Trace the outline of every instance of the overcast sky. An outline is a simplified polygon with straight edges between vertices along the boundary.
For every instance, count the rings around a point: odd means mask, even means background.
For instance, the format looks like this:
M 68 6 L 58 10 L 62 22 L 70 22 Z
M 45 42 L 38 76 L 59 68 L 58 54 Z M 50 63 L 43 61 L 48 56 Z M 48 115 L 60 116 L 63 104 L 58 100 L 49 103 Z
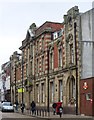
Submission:
M 22 40 L 25 38 L 27 30 L 32 23 L 35 22 L 37 26 L 43 25 L 42 24 L 46 21 L 59 22 L 63 22 L 63 15 L 66 14 L 69 9 L 75 5 L 79 7 L 80 12 L 85 12 L 91 9 L 92 9 L 92 2 L 93 0 L 56 0 L 44 0 L 46 2 L 43 2 L 43 0 L 1 0 L 0 1 L 0 66 L 6 62 L 9 61 L 10 56 L 12 55 L 14 51 L 19 51 L 19 48 L 22 44 Z

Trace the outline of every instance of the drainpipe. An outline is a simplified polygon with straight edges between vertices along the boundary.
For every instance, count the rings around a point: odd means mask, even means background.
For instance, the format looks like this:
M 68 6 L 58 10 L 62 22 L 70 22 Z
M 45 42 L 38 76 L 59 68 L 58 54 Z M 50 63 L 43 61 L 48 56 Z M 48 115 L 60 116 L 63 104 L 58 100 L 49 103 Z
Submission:
M 24 101 L 23 100 L 23 74 L 24 76 L 23 71 L 24 68 L 23 63 L 23 52 L 22 55 L 22 105 Z
M 15 103 L 16 101 L 16 60 L 15 62 Z
M 76 71 L 76 115 L 78 115 L 78 70 L 77 57 L 77 47 L 76 34 L 76 27 L 77 25 L 75 21 L 74 26 L 74 34 L 75 46 L 75 59 Z
M 48 98 L 47 105 L 48 117 L 49 115 L 49 111 L 50 113 L 49 106 L 49 50 L 47 49 L 48 62 L 48 71 L 47 75 L 48 81 L 48 92 L 47 90 L 48 94 Z

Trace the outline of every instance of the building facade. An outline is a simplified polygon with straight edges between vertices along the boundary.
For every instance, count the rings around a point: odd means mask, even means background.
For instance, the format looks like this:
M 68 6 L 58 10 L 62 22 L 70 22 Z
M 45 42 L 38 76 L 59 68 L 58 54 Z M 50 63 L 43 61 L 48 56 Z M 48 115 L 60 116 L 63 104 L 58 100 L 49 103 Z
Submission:
M 94 68 L 93 61 L 94 54 L 93 52 L 94 48 L 93 33 L 93 24 L 94 14 L 93 16 L 94 11 L 93 9 L 84 13 L 79 13 L 79 10 L 77 6 L 76 6 L 68 10 L 66 15 L 64 15 L 64 19 L 63 23 L 47 22 L 49 21 L 47 21 L 39 27 L 36 26 L 34 22 L 27 31 L 26 36 L 26 37 L 22 42 L 22 47 L 21 45 L 20 49 L 22 52 L 22 56 L 20 60 L 19 61 L 18 56 L 15 52 L 10 60 L 11 62 L 11 99 L 14 103 L 17 97 L 19 103 L 24 102 L 26 107 L 26 109 L 30 109 L 30 103 L 34 100 L 36 103 L 37 109 L 43 109 L 48 110 L 48 113 L 52 108 L 52 104 L 59 101 L 62 102 L 62 105 L 64 109 L 64 113 L 79 114 L 79 113 L 87 115 L 94 115 L 94 111 L 93 104 L 94 106 L 93 83 L 94 76 L 93 69 Z
M 10 56 L 10 70 L 11 70 L 10 74 L 11 78 L 10 81 L 11 95 L 11 102 L 14 103 L 16 102 L 14 101 L 18 100 L 19 104 L 22 100 L 20 99 L 22 99 L 21 95 L 22 95 L 20 91 L 21 85 L 22 85 L 21 82 L 22 84 L 21 77 L 21 57 L 20 59 L 21 55 L 22 54 L 19 54 L 16 50 L 13 54 L 13 55 Z
M 79 105 L 79 84 L 80 76 L 79 78 L 80 64 L 80 60 L 79 53 L 80 55 L 78 39 L 79 41 L 79 10 L 77 6 L 76 6 L 72 8 L 67 12 L 67 15 L 64 15 L 64 22 L 62 23 L 46 22 L 38 28 L 37 28 L 35 24 L 32 24 L 27 32 L 25 40 L 22 41 L 22 45 L 19 50 L 22 50 L 23 60 L 23 81 L 25 90 L 24 93 L 24 101 L 27 107 L 28 109 L 32 100 L 36 101 L 37 109 L 41 109 L 42 108 L 50 110 L 52 107 L 53 102 L 56 102 L 61 101 L 63 104 L 65 114 L 66 113 L 78 113 Z
M 80 23 L 81 29 L 80 27 L 81 34 L 80 38 L 81 42 L 81 51 L 82 55 L 81 59 L 82 67 L 81 77 L 80 86 L 80 106 L 81 106 L 80 108 L 81 114 L 89 115 L 94 116 L 94 106 L 93 108 L 94 104 L 94 58 L 93 60 L 94 56 L 94 33 L 93 35 L 94 31 L 94 8 L 90 10 L 82 14 L 81 14 L 80 18 L 81 24 Z
M 10 98 L 11 94 L 10 89 L 10 61 L 7 62 L 3 64 L 2 64 L 1 68 L 0 81 L 0 86 L 1 84 L 0 91 L 0 101 L 6 101 L 4 100 L 10 101 L 11 99 Z

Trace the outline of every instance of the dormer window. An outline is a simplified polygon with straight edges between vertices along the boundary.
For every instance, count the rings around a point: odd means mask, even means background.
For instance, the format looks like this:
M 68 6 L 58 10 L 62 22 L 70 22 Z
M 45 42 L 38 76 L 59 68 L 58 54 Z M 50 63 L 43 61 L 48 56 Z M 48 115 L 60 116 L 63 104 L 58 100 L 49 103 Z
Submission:
M 53 39 L 56 39 L 58 36 L 57 32 L 54 32 L 53 35 Z

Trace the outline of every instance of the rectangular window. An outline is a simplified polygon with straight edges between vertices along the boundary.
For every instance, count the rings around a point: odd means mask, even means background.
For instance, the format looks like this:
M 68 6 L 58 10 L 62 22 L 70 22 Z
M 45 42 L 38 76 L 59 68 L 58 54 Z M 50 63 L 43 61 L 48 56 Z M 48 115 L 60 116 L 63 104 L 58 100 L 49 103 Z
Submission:
M 59 80 L 59 99 L 62 103 L 63 99 L 63 87 L 62 80 Z
M 50 53 L 50 67 L 49 65 L 50 69 L 53 69 L 53 53 Z
M 26 76 L 28 76 L 28 64 L 26 64 Z
M 44 70 L 44 56 L 42 56 L 41 66 L 42 70 L 43 73 Z
M 53 103 L 54 99 L 54 86 L 53 82 L 50 82 L 50 102 Z
M 39 71 L 39 62 L 37 58 L 36 68 L 36 72 L 38 75 Z
M 40 100 L 39 95 L 39 84 L 37 84 L 36 87 L 36 100 L 38 104 L 39 102 L 39 98 Z
M 31 60 L 31 76 L 33 72 L 33 65 Z
M 33 57 L 33 45 L 31 45 L 30 52 L 31 57 Z
M 71 44 L 70 47 L 70 63 L 73 64 L 74 62 L 74 55 L 73 44 Z
M 62 49 L 59 49 L 59 67 L 62 67 Z
M 42 39 L 42 49 L 44 49 L 44 36 Z
M 87 93 L 86 96 L 86 100 L 91 100 L 91 93 Z
M 45 99 L 44 92 L 44 83 L 42 83 L 41 86 L 41 101 L 42 103 L 45 102 L 44 97 Z
M 37 52 L 39 49 L 39 41 L 37 41 Z

